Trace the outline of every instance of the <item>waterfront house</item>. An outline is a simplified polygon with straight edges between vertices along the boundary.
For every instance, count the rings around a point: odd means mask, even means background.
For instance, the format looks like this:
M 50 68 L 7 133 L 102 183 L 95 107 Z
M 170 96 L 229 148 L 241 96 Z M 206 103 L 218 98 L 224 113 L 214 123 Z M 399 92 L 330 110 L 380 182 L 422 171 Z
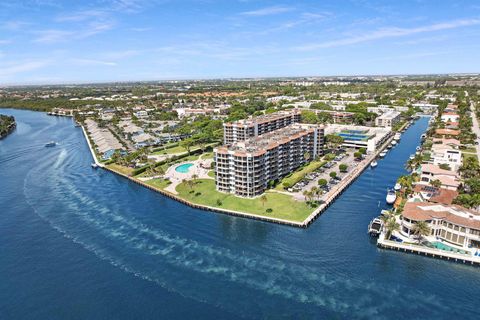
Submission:
M 449 190 L 449 189 L 434 187 L 429 185 L 419 184 L 415 184 L 413 191 L 413 198 L 418 198 L 420 201 L 425 202 L 437 203 L 449 205 L 452 204 L 453 200 L 458 196 L 458 192 L 454 190 Z
M 459 136 L 460 134 L 460 130 L 448 129 L 436 129 L 434 134 L 445 137 L 454 136 Z
M 462 154 L 460 150 L 455 149 L 448 145 L 442 144 L 433 144 L 431 150 L 431 156 L 434 165 L 447 164 L 452 170 L 457 171 L 462 164 Z
M 416 222 L 423 221 L 427 223 L 430 229 L 430 235 L 426 236 L 426 239 L 431 242 L 441 242 L 453 247 L 469 251 L 475 251 L 480 248 L 480 217 L 479 213 L 457 205 L 434 204 L 430 203 L 409 201 L 405 205 L 402 213 L 400 233 L 404 236 L 414 240 L 418 237 L 414 233 Z
M 451 122 L 458 122 L 460 117 L 457 113 L 453 112 L 443 112 L 441 116 L 441 121 L 446 123 Z
M 460 181 L 457 173 L 453 171 L 447 170 L 442 169 L 436 165 L 432 164 L 422 164 L 420 171 L 420 180 L 419 184 L 427 185 L 431 182 L 437 180 L 441 182 L 441 187 L 451 190 L 457 190 L 458 186 L 460 185 Z

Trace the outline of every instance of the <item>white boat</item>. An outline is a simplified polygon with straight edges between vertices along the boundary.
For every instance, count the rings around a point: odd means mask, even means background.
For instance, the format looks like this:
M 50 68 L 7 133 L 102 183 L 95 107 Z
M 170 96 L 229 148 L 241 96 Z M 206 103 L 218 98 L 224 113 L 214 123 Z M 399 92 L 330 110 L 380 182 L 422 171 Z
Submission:
M 91 165 L 93 169 L 94 167 L 94 169 L 98 168 L 98 165 L 96 163 L 92 163 Z
M 371 236 L 376 237 L 378 237 L 381 232 L 384 222 L 378 217 L 376 217 L 370 222 L 368 228 L 368 232 Z
M 378 155 L 383 158 L 384 157 L 386 156 L 387 152 L 385 151 L 383 151 Z
M 401 189 L 401 185 L 398 183 L 396 183 L 394 187 L 395 192 L 396 191 L 399 191 Z
M 416 149 L 416 151 L 421 151 L 421 147 L 419 146 L 417 146 Z
M 391 149 L 392 147 L 392 145 L 390 143 L 387 147 L 387 149 Z
M 46 142 L 45 147 L 53 147 L 57 145 L 58 144 L 54 141 L 51 141 L 47 143 Z
M 370 164 L 371 167 L 373 168 L 377 166 L 377 163 L 374 159 Z
M 394 137 L 394 140 L 399 141 L 401 137 L 401 133 L 397 132 Z
M 412 160 L 414 160 L 415 159 L 415 155 L 411 154 L 413 155 L 410 155 L 409 159 Z
M 397 144 L 397 140 L 396 142 L 395 140 L 390 143 L 394 146 L 398 145 Z
M 391 204 L 395 203 L 396 198 L 396 194 L 394 190 L 393 189 L 389 189 L 391 190 L 388 190 L 386 198 L 386 202 L 387 204 Z

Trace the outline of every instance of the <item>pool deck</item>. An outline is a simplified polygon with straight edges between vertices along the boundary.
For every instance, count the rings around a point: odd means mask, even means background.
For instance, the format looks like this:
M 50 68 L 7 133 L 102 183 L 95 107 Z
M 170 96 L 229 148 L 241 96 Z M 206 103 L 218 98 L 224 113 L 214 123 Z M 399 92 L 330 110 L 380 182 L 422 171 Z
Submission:
M 198 179 L 213 179 L 207 174 L 210 170 L 203 167 L 202 164 L 205 166 L 210 164 L 212 160 L 203 160 L 199 159 L 194 161 L 188 161 L 175 164 L 169 167 L 165 173 L 164 177 L 169 179 L 172 183 L 164 189 L 169 192 L 174 194 L 178 194 L 176 188 L 183 180 L 187 180 L 192 179 L 196 173 Z M 175 169 L 179 166 L 183 165 L 186 164 L 192 164 L 192 166 L 188 168 L 188 172 L 180 172 Z
M 445 259 L 450 261 L 480 266 L 480 257 L 469 254 L 464 254 L 446 251 L 445 250 L 430 248 L 423 246 L 398 242 L 385 239 L 384 233 L 381 233 L 377 241 L 377 246 L 384 249 L 388 249 L 393 250 L 416 254 L 421 254 L 429 257 L 436 258 Z

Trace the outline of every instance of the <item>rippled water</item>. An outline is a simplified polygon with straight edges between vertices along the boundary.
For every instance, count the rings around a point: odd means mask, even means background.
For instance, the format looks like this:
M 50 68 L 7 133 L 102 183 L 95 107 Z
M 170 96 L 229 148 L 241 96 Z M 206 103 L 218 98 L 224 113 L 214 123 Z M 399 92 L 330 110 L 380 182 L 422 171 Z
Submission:
M 421 119 L 403 136 L 400 144 L 374 169 L 369 169 L 308 229 L 299 229 L 200 211 L 182 205 L 105 171 L 92 169 L 90 155 L 80 129 L 74 127 L 70 119 L 49 117 L 41 113 L 3 109 L 2 113 L 13 114 L 18 122 L 18 129 L 0 144 L 0 318 L 80 319 L 109 318 L 121 319 L 142 318 L 313 318 L 317 319 L 346 318 L 421 318 L 442 319 L 455 317 L 478 318 L 475 302 L 480 294 L 480 269 L 433 259 L 378 249 L 366 234 L 368 222 L 383 208 L 386 191 L 404 171 L 403 165 L 415 148 L 427 124 L 427 119 Z M 56 148 L 45 148 L 44 144 L 52 139 L 61 143 Z

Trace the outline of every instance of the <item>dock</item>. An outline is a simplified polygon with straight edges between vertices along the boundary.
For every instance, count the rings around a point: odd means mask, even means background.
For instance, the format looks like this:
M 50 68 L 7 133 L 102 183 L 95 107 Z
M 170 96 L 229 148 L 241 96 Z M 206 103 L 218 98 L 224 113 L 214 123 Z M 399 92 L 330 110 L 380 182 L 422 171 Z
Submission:
M 447 251 L 438 249 L 430 248 L 423 246 L 398 242 L 393 241 L 385 239 L 384 232 L 379 237 L 377 241 L 377 246 L 380 248 L 393 250 L 400 251 L 413 254 L 422 255 L 433 258 L 442 259 L 454 262 L 480 266 L 480 256 L 476 256 L 469 254 L 464 254 L 452 252 Z

